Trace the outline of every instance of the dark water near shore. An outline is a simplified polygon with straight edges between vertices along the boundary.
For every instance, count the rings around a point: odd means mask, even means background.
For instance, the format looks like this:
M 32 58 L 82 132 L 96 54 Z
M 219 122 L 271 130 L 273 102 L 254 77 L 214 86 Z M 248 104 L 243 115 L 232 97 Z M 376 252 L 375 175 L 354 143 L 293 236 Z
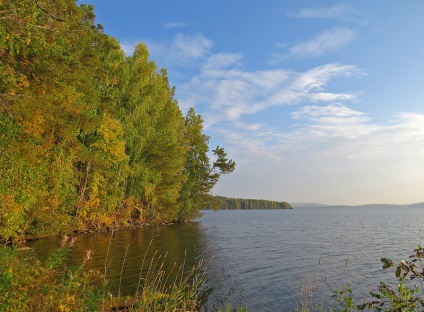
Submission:
M 302 288 L 309 283 L 317 285 L 313 301 L 317 303 L 331 299 L 332 290 L 341 288 L 347 282 L 358 300 L 362 300 L 371 290 L 376 291 L 380 281 L 393 281 L 394 272 L 383 272 L 380 258 L 385 257 L 400 261 L 410 255 L 416 246 L 424 243 L 424 209 L 416 208 L 301 208 L 290 210 L 208 211 L 197 222 L 115 232 L 114 237 L 100 233 L 79 235 L 71 257 L 71 263 L 81 263 L 88 249 L 94 252 L 93 259 L 87 263 L 88 267 L 104 271 L 108 247 L 110 243 L 107 265 L 107 273 L 112 289 L 117 292 L 125 253 L 128 246 L 122 278 L 121 294 L 133 294 L 139 281 L 140 269 L 144 260 L 143 273 L 147 272 L 153 257 L 160 260 L 152 262 L 164 263 L 165 271 L 176 271 L 173 265 L 189 268 L 200 260 L 214 256 L 208 267 L 204 310 L 213 311 L 227 303 L 234 305 L 247 305 L 250 311 L 294 311 L 301 300 Z M 50 250 L 59 245 L 58 239 L 49 238 L 32 243 L 41 258 Z M 328 286 L 324 284 L 328 275 Z

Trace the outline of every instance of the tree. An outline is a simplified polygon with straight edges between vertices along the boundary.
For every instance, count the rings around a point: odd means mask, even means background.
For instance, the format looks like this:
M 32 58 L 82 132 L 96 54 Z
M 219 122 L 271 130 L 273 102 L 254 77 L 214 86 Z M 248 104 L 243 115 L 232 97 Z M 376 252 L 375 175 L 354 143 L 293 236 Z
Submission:
M 203 120 L 200 115 L 197 115 L 192 107 L 187 114 L 186 118 L 187 136 L 187 142 L 189 147 L 184 171 L 186 179 L 181 192 L 180 201 L 180 210 L 178 216 L 179 221 L 185 222 L 198 216 L 200 208 L 204 208 L 210 203 L 215 203 L 214 199 L 210 192 L 217 182 L 222 174 L 227 174 L 235 170 L 235 162 L 226 158 L 227 155 L 222 147 L 218 147 L 212 151 L 216 160 L 211 164 L 207 154 L 209 150 L 208 144 L 210 138 L 203 133 Z
M 126 135 L 126 151 L 130 158 L 129 164 L 131 171 L 127 181 L 126 195 L 135 197 L 141 204 L 144 210 L 144 215 L 149 219 L 162 220 L 166 221 L 174 218 L 180 189 L 185 178 L 183 174 L 186 152 L 184 119 L 176 101 L 173 97 L 175 90 L 170 88 L 166 71 L 162 70 L 158 71 L 154 62 L 149 60 L 149 54 L 146 45 L 140 44 L 136 48 L 134 54 L 129 60 L 129 65 L 131 72 L 128 86 L 125 94 L 123 103 L 125 108 L 123 117 Z
M 1 158 L 0 167 L 0 205 L 5 216 L 0 221 L 0 238 L 14 237 L 27 231 L 37 234 L 54 233 L 72 223 L 77 215 L 84 222 L 106 212 L 105 207 L 116 209 L 110 199 L 115 198 L 115 206 L 124 194 L 109 181 L 119 181 L 112 171 L 119 171 L 125 161 L 124 149 L 116 150 L 124 144 L 119 122 L 116 118 L 116 78 L 119 66 L 125 59 L 117 40 L 103 34 L 101 26 L 94 26 L 93 6 L 76 6 L 75 1 L 61 0 L 52 2 L 42 1 L 3 1 L 0 5 L 0 53 L 1 57 L 0 72 L 0 119 L 5 140 L 0 141 Z M 99 204 L 87 205 L 95 202 Z
M 185 119 L 175 98 L 175 88 L 170 87 L 166 70 L 157 68 L 154 61 L 150 60 L 146 45 L 138 44 L 132 57 L 126 57 L 117 40 L 104 33 L 102 25 L 95 25 L 94 6 L 82 4 L 78 6 L 74 0 L 10 0 L 0 2 L 0 241 L 14 239 L 27 233 L 35 235 L 53 234 L 70 228 L 107 227 L 122 224 L 136 216 L 143 220 L 165 221 L 186 220 L 196 217 L 199 206 L 221 175 L 234 170 L 234 164 L 220 147 L 213 151 L 216 161 L 209 166 L 208 149 L 208 137 L 202 133 L 202 119 L 193 112 Z

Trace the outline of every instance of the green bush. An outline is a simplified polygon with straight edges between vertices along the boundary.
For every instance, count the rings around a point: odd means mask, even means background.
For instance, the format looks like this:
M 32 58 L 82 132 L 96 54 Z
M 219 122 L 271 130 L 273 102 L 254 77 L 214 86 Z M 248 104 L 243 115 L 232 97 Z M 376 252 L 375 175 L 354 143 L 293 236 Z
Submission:
M 423 267 L 424 250 L 420 245 L 414 250 L 414 254 L 409 256 L 409 260 L 402 260 L 396 267 L 395 275 L 398 279 L 398 283 L 396 287 L 393 287 L 383 282 L 381 282 L 378 289 L 378 293 L 370 292 L 370 294 L 375 300 L 357 306 L 358 310 L 375 309 L 378 311 L 405 311 L 405 312 L 422 310 L 424 307 L 424 265 Z M 395 267 L 395 263 L 392 259 L 382 258 L 380 262 L 383 262 L 383 269 L 387 269 Z

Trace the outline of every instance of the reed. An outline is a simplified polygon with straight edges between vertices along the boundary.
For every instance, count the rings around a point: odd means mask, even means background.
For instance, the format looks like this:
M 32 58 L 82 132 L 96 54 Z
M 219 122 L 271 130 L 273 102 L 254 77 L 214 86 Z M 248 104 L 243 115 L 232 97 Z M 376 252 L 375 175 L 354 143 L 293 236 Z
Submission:
M 111 234 L 108 246 L 106 255 L 105 260 L 104 272 L 104 276 L 108 275 L 107 274 L 107 271 L 109 267 L 110 263 L 108 265 L 108 259 L 110 248 L 112 241 L 112 239 L 114 235 L 114 229 L 113 231 L 112 229 Z
M 99 271 L 87 270 L 84 266 L 91 259 L 92 251 L 88 250 L 85 258 L 79 266 L 67 266 L 66 261 L 71 252 L 71 248 L 74 241 L 65 239 L 60 248 L 53 250 L 49 258 L 44 262 L 39 261 L 31 248 L 21 253 L 14 247 L 0 247 L 0 311 L 143 311 L 199 311 L 198 298 L 205 279 L 205 268 L 203 260 L 186 272 L 184 264 L 180 266 L 176 274 L 176 278 L 169 284 L 171 273 L 166 274 L 164 270 L 164 263 L 166 256 L 155 255 L 151 260 L 147 275 L 143 278 L 140 271 L 140 284 L 134 296 L 121 297 L 121 284 L 124 283 L 123 276 L 128 247 L 123 258 L 119 286 L 117 297 L 111 292 L 104 274 Z M 109 265 L 105 264 L 105 274 Z
M 122 297 L 121 296 L 121 292 L 122 278 L 124 270 L 125 263 L 127 254 L 129 247 L 129 246 L 128 244 L 124 255 L 124 256 L 122 265 L 121 270 L 119 282 L 118 294 L 118 298 Z
M 148 253 L 151 245 L 153 241 L 154 240 L 151 240 L 147 248 L 147 249 L 144 254 L 142 262 L 140 269 L 140 273 L 137 287 L 136 292 L 136 296 L 138 296 L 139 291 L 141 283 L 142 277 L 142 270 L 144 266 L 145 261 L 147 253 Z
M 320 256 L 316 267 L 316 271 L 314 276 L 309 272 L 306 273 L 303 281 L 303 285 L 301 289 L 300 302 L 296 302 L 296 312 L 312 312 L 316 311 L 325 312 L 333 311 L 342 312 L 354 311 L 354 305 L 351 296 L 351 292 L 347 282 L 348 259 L 346 259 L 345 268 L 341 290 L 334 290 L 332 293 L 333 302 L 332 307 L 327 306 L 331 301 L 329 297 L 330 294 L 327 292 L 329 279 L 328 275 L 322 276 L 320 275 L 321 271 L 321 266 L 322 256 Z M 317 296 L 321 299 L 315 302 Z

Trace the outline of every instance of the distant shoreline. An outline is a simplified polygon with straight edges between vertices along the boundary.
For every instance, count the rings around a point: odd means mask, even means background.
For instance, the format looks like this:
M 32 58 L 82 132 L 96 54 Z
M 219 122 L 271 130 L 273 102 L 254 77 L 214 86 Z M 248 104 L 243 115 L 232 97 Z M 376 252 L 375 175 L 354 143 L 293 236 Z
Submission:
M 254 210 L 277 209 L 293 209 L 292 205 L 285 201 L 275 201 L 259 199 L 228 198 L 221 196 L 214 196 L 214 206 L 208 205 L 204 210 L 210 210 L 215 208 L 219 210 Z
M 407 204 L 401 205 L 403 204 L 373 204 L 351 205 L 332 205 L 328 204 L 312 203 L 293 203 L 290 205 L 294 208 L 326 208 L 324 207 L 333 208 L 391 208 L 395 207 L 400 208 L 424 208 L 424 202 L 418 202 L 420 203 Z

